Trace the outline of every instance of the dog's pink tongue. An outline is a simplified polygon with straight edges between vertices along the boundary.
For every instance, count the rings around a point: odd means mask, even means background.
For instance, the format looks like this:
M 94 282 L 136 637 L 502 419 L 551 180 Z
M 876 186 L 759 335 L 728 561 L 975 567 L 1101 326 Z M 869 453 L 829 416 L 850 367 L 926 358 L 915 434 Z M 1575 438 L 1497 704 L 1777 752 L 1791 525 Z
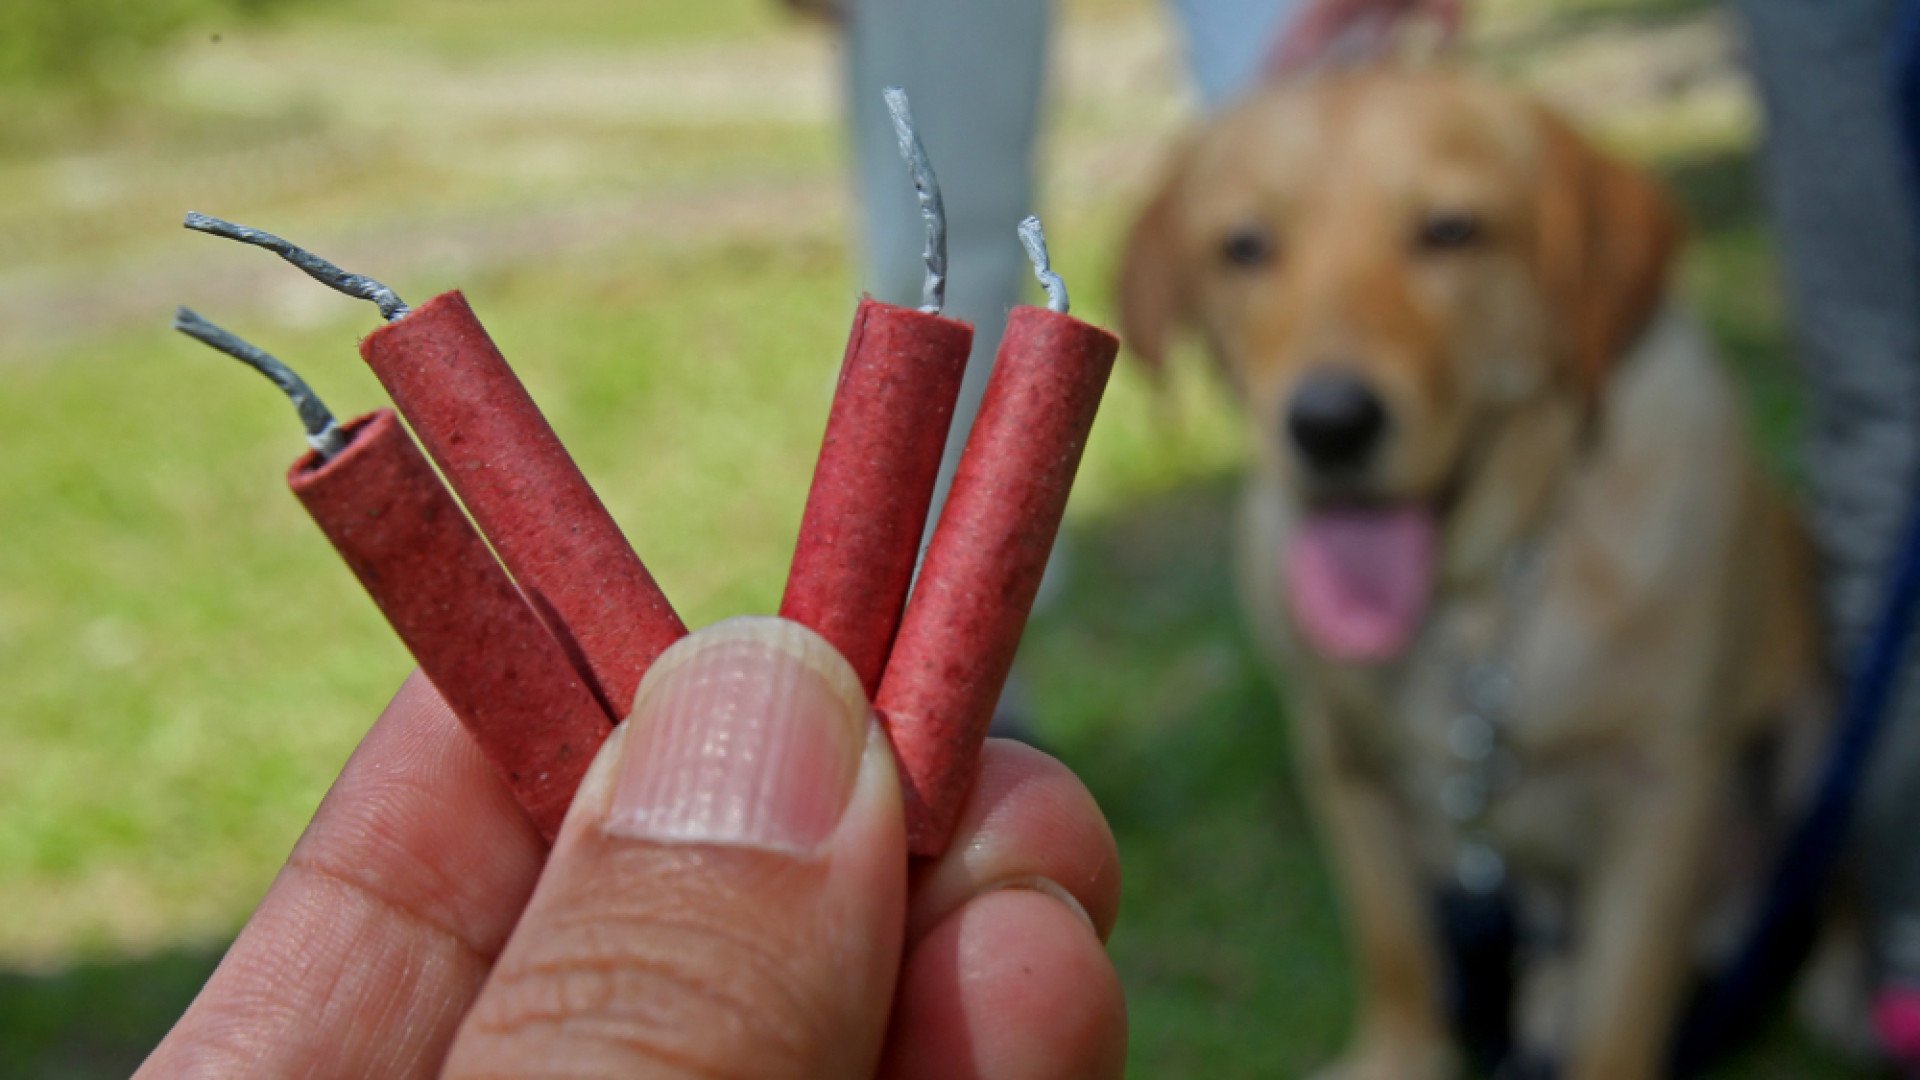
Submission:
M 1433 585 L 1438 531 L 1431 513 L 1414 506 L 1388 508 L 1349 508 L 1315 511 L 1299 524 L 1284 555 L 1284 576 L 1295 620 L 1314 649 L 1331 659 L 1359 664 L 1392 660 L 1409 645 L 1425 613 Z

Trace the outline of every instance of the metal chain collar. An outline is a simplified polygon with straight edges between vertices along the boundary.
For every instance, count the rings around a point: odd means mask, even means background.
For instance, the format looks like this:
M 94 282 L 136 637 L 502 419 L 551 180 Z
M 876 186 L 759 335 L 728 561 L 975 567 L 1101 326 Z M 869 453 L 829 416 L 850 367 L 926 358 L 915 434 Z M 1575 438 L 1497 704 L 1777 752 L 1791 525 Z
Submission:
M 1500 569 L 1500 589 L 1508 615 L 1488 651 L 1458 663 L 1453 679 L 1456 711 L 1445 736 L 1453 768 L 1442 780 L 1438 794 L 1441 809 L 1457 828 L 1453 871 L 1458 884 L 1472 895 L 1487 896 L 1502 890 L 1508 879 L 1508 867 L 1491 834 L 1491 815 L 1498 801 L 1518 784 L 1520 763 L 1510 744 L 1514 692 L 1513 654 L 1526 598 L 1535 590 L 1542 560 L 1539 542 L 1528 541 L 1516 545 L 1505 554 Z

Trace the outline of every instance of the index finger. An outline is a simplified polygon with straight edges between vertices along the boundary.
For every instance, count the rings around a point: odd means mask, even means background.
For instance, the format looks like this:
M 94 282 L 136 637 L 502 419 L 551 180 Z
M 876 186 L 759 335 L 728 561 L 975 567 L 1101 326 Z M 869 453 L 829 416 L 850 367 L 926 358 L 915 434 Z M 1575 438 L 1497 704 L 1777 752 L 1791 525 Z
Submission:
M 431 685 L 417 671 L 409 677 L 347 763 L 256 912 L 186 1013 L 137 1074 L 140 1078 L 191 1075 L 431 1076 L 531 892 L 546 853 L 540 837 Z

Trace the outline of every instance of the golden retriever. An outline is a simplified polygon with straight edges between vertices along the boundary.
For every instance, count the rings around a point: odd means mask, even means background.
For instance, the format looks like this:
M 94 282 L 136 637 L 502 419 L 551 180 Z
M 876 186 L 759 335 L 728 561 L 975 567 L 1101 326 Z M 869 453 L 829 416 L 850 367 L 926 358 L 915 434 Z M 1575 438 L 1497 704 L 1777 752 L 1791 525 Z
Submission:
M 1260 636 L 1284 674 L 1303 774 L 1344 904 L 1361 999 L 1350 1047 L 1331 1075 L 1378 1080 L 1455 1076 L 1466 1058 L 1446 1018 L 1447 951 L 1433 905 L 1438 894 L 1511 897 L 1520 925 L 1513 1025 L 1519 1050 L 1577 1080 L 1657 1077 L 1692 977 L 1766 867 L 1791 770 L 1755 765 L 1806 756 L 1766 752 L 1819 727 L 1821 678 L 1809 555 L 1794 515 L 1764 479 L 1749 446 L 1739 396 L 1669 289 L 1682 231 L 1676 209 L 1653 179 L 1601 152 L 1543 106 L 1460 73 L 1374 71 L 1279 87 L 1250 99 L 1185 140 L 1131 235 L 1121 283 L 1125 338 L 1156 365 L 1179 329 L 1196 330 L 1241 399 L 1254 450 L 1239 534 L 1240 590 Z

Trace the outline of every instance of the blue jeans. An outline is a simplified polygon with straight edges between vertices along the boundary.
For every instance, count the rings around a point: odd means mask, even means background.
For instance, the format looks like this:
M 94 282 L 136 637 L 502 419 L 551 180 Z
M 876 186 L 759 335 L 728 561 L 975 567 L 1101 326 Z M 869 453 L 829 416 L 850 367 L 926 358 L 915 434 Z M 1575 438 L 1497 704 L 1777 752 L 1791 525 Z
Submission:
M 1768 121 L 1763 169 L 1776 225 L 1808 406 L 1806 451 L 1810 514 L 1823 566 L 1824 597 L 1836 670 L 1850 674 L 1881 604 L 1891 560 L 1920 477 L 1920 268 L 1915 211 L 1896 113 L 1890 44 L 1896 20 L 1897 0 L 1738 0 Z M 1909 661 L 1903 691 L 1896 696 L 1859 801 L 1856 822 L 1872 951 L 1883 975 L 1920 982 L 1920 778 L 1920 666 Z

